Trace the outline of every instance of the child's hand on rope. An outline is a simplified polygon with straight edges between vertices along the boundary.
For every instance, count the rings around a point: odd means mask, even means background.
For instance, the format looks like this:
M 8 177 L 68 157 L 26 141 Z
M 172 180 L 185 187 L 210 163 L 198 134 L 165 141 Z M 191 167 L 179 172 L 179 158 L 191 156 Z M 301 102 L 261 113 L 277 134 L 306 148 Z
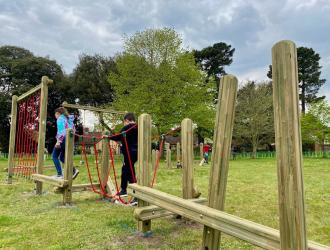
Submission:
M 60 148 L 60 142 L 56 142 L 55 147 L 56 148 Z

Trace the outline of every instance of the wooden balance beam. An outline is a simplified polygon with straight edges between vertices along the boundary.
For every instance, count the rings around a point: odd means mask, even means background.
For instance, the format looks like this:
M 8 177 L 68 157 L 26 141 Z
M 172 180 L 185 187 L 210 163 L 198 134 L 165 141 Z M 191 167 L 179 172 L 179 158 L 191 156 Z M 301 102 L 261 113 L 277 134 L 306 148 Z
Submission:
M 57 179 L 50 176 L 48 176 L 40 174 L 32 174 L 32 178 L 34 181 L 38 181 L 43 183 L 47 183 L 58 187 L 66 187 L 68 185 L 68 181 L 63 179 Z
M 151 206 L 140 207 L 135 209 L 134 212 L 134 217 L 138 220 L 145 221 L 153 219 L 155 219 L 168 216 L 175 215 L 175 213 L 171 212 L 160 207 L 153 205 L 149 205 Z M 196 199 L 190 199 L 192 202 L 200 204 L 205 204 L 207 203 L 207 199 L 205 198 L 200 198 Z
M 129 184 L 127 190 L 129 195 L 131 195 L 139 199 L 174 213 L 202 224 L 209 227 L 240 239 L 262 248 L 275 250 L 276 249 L 280 249 L 280 234 L 278 230 L 244 219 L 238 217 L 204 205 L 198 204 L 190 200 L 186 200 L 145 186 L 141 186 L 137 184 Z M 308 249 L 313 250 L 330 250 L 330 247 L 316 243 L 312 241 L 308 241 Z

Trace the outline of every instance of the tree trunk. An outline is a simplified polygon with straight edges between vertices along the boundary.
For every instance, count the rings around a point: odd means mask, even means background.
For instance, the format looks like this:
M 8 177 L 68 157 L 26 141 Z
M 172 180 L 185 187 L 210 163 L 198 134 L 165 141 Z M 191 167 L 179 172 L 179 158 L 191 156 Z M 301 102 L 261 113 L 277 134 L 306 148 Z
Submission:
M 322 143 L 322 157 L 325 158 L 326 158 L 325 145 L 325 140 L 323 140 Z
M 302 93 L 301 91 L 301 99 L 302 113 L 305 114 L 305 108 L 306 104 L 305 95 L 305 84 L 306 83 L 302 82 L 301 89 Z
M 252 156 L 253 159 L 256 159 L 257 151 L 257 144 L 252 143 L 254 144 L 252 144 L 253 149 Z

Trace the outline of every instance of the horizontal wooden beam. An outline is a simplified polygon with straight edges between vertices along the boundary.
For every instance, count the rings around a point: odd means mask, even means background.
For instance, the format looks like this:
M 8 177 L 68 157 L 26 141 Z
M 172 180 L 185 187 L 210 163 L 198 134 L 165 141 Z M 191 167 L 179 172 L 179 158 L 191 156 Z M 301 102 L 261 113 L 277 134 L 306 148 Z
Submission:
M 88 184 L 79 184 L 73 185 L 71 191 L 74 192 L 81 192 L 90 190 L 92 187 L 90 183 L 86 183 Z M 55 193 L 63 193 L 63 191 L 64 191 L 62 187 L 56 187 L 54 190 Z M 92 185 L 96 188 L 100 188 L 100 184 L 98 183 L 96 183 Z
M 68 184 L 66 180 L 58 178 L 58 179 L 53 177 L 40 174 L 32 174 L 32 179 L 36 181 L 47 183 L 58 187 L 64 187 Z
M 17 98 L 17 102 L 21 101 L 22 100 L 36 92 L 40 90 L 42 85 L 43 84 L 40 84 L 36 86 L 23 94 Z M 48 78 L 46 78 L 47 82 L 47 85 L 49 85 L 53 83 L 53 80 L 52 80 Z
M 36 86 L 23 94 L 17 98 L 18 103 L 19 102 L 24 99 L 36 92 L 40 90 L 41 89 L 41 85 L 38 85 Z
M 143 207 L 139 207 L 134 210 L 134 217 L 138 220 L 144 221 L 148 220 L 155 219 L 168 216 L 175 215 L 174 213 L 164 209 L 164 208 L 159 207 L 154 205 L 150 205 L 150 206 Z M 206 204 L 207 200 L 206 198 L 200 198 L 196 199 L 191 199 L 191 201 L 197 203 L 202 204 Z
M 194 203 L 193 201 L 187 200 L 147 187 L 134 184 L 128 184 L 128 194 L 154 205 L 158 206 L 169 211 L 207 226 L 255 245 L 267 249 L 280 249 L 280 236 L 279 231 L 269 227 L 243 219 L 204 205 Z M 328 247 L 308 240 L 308 249 L 315 250 L 330 250 L 330 247 Z
M 78 109 L 91 111 L 96 112 L 106 113 L 117 114 L 126 114 L 126 112 L 124 111 L 118 111 L 111 109 L 104 109 L 91 106 L 86 106 L 75 104 L 70 104 L 66 102 L 63 102 L 62 105 L 63 107 L 68 108 Z

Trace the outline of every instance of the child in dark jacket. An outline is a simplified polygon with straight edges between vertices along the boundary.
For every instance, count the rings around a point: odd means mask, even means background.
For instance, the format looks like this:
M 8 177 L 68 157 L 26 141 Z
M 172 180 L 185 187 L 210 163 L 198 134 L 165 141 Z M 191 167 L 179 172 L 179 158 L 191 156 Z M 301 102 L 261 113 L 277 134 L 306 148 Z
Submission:
M 136 163 L 137 159 L 137 147 L 138 133 L 137 126 L 135 122 L 135 117 L 133 113 L 128 113 L 124 115 L 123 123 L 124 121 L 124 126 L 121 130 L 119 134 L 111 136 L 110 140 L 120 141 L 122 145 L 122 153 L 124 157 L 124 162 L 122 167 L 121 184 L 121 191 L 116 195 L 127 195 L 127 189 L 128 183 L 135 183 L 136 181 L 134 164 Z M 125 137 L 126 135 L 127 147 L 126 149 Z M 128 147 L 128 152 L 127 150 Z

